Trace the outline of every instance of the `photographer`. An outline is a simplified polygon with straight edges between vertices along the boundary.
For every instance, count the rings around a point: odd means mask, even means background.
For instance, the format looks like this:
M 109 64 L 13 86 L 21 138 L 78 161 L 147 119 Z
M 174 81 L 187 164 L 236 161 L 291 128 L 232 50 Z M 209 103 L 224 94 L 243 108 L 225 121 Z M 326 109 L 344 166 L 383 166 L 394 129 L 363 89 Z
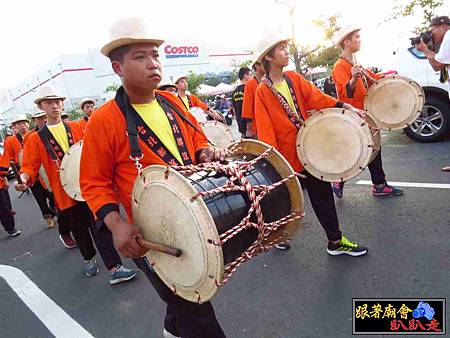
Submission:
M 420 43 L 416 44 L 416 49 L 424 53 L 432 67 L 436 71 L 441 71 L 440 81 L 442 82 L 449 81 L 449 97 L 450 95 L 450 82 L 449 78 L 450 58 L 450 19 L 446 16 L 440 16 L 431 20 L 429 28 L 429 34 L 432 36 L 433 46 L 441 45 L 437 53 L 434 51 L 429 49 L 421 38 Z M 447 166 L 441 169 L 445 171 L 450 171 L 450 166 Z

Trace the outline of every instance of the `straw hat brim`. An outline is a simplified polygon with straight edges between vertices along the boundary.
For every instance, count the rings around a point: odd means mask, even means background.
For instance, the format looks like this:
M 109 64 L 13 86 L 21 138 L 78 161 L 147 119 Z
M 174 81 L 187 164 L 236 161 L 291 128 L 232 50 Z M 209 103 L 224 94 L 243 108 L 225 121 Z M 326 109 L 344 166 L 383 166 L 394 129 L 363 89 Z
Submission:
M 178 82 L 182 79 L 186 79 L 187 81 L 187 76 L 179 76 L 181 77 L 177 78 L 175 82 L 174 81 L 175 85 L 179 83 Z
M 43 101 L 45 100 L 49 100 L 58 99 L 65 100 L 66 98 L 67 97 L 57 95 L 51 96 L 42 97 L 35 99 L 34 103 L 37 104 L 38 104 Z
M 176 85 L 174 84 L 163 84 L 159 86 L 158 89 L 159 90 L 165 90 L 165 89 L 170 87 L 171 88 L 178 89 Z
M 341 46 L 341 44 L 347 37 L 355 32 L 362 30 L 360 29 L 362 28 L 355 27 L 351 29 L 344 33 L 345 34 L 341 36 L 336 43 L 337 46 Z
M 40 113 L 36 113 L 32 115 L 32 118 L 37 118 L 41 117 L 46 116 L 46 113 L 44 112 L 38 112 Z
M 101 53 L 106 56 L 109 57 L 110 53 L 115 49 L 121 47 L 129 45 L 134 44 L 144 43 L 153 44 L 159 47 L 166 41 L 158 39 L 134 38 L 121 38 L 112 41 L 108 43 L 101 48 Z
M 272 42 L 261 52 L 261 51 L 259 52 L 255 61 L 256 62 L 262 62 L 264 58 L 270 50 L 280 43 L 285 42 L 287 42 L 291 40 L 291 38 L 287 37 L 282 37 Z
M 22 118 L 21 119 L 15 120 L 11 122 L 11 125 L 13 125 L 19 122 L 28 122 L 29 124 L 29 120 L 25 118 L 26 119 Z

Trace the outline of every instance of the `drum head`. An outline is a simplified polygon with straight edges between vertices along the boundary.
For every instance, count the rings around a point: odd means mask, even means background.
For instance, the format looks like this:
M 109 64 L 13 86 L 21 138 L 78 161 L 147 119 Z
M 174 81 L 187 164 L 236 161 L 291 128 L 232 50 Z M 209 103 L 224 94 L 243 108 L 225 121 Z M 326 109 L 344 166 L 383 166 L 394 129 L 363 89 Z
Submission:
M 169 175 L 165 174 L 167 166 L 153 165 L 144 169 L 141 175 L 137 177 L 133 187 L 132 196 L 132 210 L 134 222 L 141 230 L 144 238 L 181 249 L 183 254 L 178 258 L 154 251 L 149 251 L 145 256 L 154 263 L 153 268 L 166 285 L 183 298 L 193 302 L 204 302 L 212 298 L 218 290 L 217 281 L 222 281 L 224 269 L 222 247 L 214 245 L 209 241 L 219 241 L 219 236 L 214 222 L 202 198 L 191 200 L 191 197 L 197 193 L 195 189 L 184 176 L 172 169 L 168 169 Z
M 313 113 L 299 130 L 296 143 L 297 147 L 297 154 L 305 169 L 314 176 L 322 180 L 332 182 L 341 181 L 345 181 L 354 177 L 361 173 L 368 164 L 373 151 L 373 137 L 369 127 L 357 114 L 347 110 L 338 108 L 331 108 Z
M 65 192 L 72 198 L 78 201 L 84 201 L 81 192 L 79 180 L 80 180 L 80 164 L 82 149 L 82 141 L 79 141 L 70 147 L 67 153 L 65 154 L 61 163 L 60 172 L 60 178 L 62 186 Z
M 208 121 L 206 122 L 200 123 L 206 136 L 214 145 L 220 148 L 224 149 L 234 142 L 234 138 L 229 128 L 224 124 L 220 122 L 216 121 Z
M 398 75 L 383 78 L 377 81 L 369 88 L 364 101 L 364 108 L 368 114 L 376 123 L 381 129 L 393 130 L 402 129 L 413 123 L 419 116 L 423 108 L 425 97 L 423 90 L 416 82 L 406 77 Z
M 371 163 L 375 158 L 379 152 L 381 148 L 381 132 L 376 125 L 375 121 L 368 115 L 366 113 L 365 119 L 368 124 L 372 134 L 373 140 L 374 146 L 373 144 L 373 149 L 372 154 L 370 158 L 369 163 Z
M 270 146 L 260 141 L 254 140 L 241 140 L 241 141 L 234 143 L 227 148 L 232 149 L 236 149 L 233 156 L 241 156 L 244 160 L 246 154 L 258 156 L 265 151 L 270 148 Z M 292 179 L 286 182 L 286 184 L 289 193 L 291 209 L 292 212 L 304 213 L 304 204 L 302 188 L 298 179 Z M 274 148 L 273 149 L 270 156 L 265 158 L 276 170 L 283 179 L 295 173 L 293 169 L 284 157 Z M 301 229 L 301 219 L 300 219 L 287 223 L 287 224 L 271 234 L 266 241 L 271 242 L 280 237 L 279 243 L 292 239 L 296 233 Z

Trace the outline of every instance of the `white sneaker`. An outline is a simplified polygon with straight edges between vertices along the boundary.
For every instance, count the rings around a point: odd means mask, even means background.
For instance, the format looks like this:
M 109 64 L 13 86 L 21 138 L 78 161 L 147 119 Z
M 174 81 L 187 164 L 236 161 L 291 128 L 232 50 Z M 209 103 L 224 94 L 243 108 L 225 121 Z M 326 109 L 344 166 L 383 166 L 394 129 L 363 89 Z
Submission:
M 163 333 L 163 338 L 180 338 L 180 336 L 176 336 L 172 334 L 169 332 L 164 328 Z

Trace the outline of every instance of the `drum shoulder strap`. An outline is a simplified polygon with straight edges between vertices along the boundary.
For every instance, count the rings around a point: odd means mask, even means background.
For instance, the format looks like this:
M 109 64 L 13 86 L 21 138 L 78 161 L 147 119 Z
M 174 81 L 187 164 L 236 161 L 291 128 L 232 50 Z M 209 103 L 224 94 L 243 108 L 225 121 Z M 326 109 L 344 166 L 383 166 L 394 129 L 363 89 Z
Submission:
M 171 165 L 175 165 L 179 164 L 177 159 L 174 157 L 157 136 L 145 123 L 140 116 L 128 102 L 128 97 L 123 87 L 120 87 L 116 95 L 115 100 L 125 117 L 127 126 L 127 132 L 129 140 L 131 153 L 131 158 L 140 158 L 143 154 L 138 141 L 139 137 L 165 162 Z M 175 112 L 181 118 L 195 128 L 179 110 L 161 95 L 156 93 L 156 98 L 166 114 L 171 125 L 173 134 L 185 165 L 192 163 L 181 129 L 177 121 L 173 116 L 172 112 Z
M 47 151 L 47 152 L 52 160 L 55 161 L 62 160 L 62 156 L 59 160 L 57 154 L 57 153 L 50 143 L 50 139 L 55 140 L 53 141 L 57 143 L 47 126 L 46 124 L 44 127 L 43 127 L 37 132 Z

